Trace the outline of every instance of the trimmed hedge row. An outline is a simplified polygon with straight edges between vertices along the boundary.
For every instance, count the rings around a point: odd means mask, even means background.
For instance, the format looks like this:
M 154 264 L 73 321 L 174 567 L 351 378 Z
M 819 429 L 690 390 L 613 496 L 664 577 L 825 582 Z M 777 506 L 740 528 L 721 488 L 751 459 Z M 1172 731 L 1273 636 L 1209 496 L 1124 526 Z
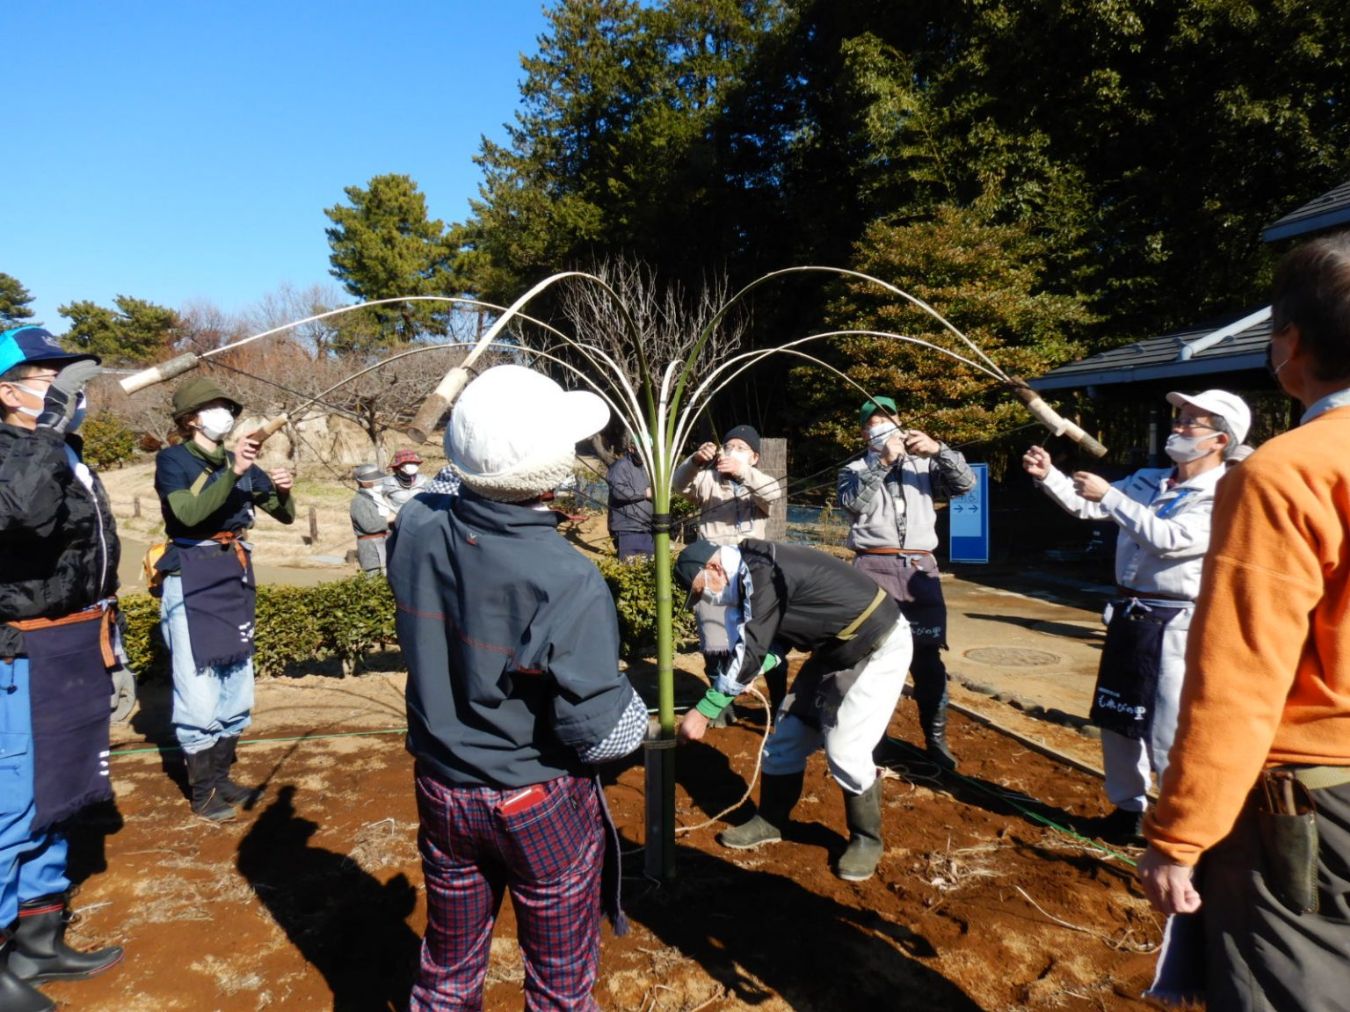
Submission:
M 307 587 L 260 585 L 257 595 L 254 667 L 257 676 L 268 677 L 310 667 L 318 660 L 329 658 L 339 661 L 345 674 L 355 670 L 369 651 L 396 643 L 394 599 L 385 579 L 360 575 Z M 620 563 L 610 557 L 596 561 L 614 598 L 619 620 L 622 656 L 631 657 L 653 652 L 656 639 L 655 606 L 655 570 L 653 562 Z M 168 657 L 159 632 L 159 601 L 145 593 L 122 597 L 119 603 L 125 623 L 125 643 L 131 666 L 143 678 L 167 676 Z M 678 612 L 675 625 L 676 638 L 693 636 L 692 614 Z

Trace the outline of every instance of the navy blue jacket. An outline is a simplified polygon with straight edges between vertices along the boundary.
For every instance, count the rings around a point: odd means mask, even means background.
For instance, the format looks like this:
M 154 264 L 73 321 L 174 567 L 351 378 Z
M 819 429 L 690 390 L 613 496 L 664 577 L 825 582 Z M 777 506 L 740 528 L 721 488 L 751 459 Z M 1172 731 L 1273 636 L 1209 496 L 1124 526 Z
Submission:
M 619 635 L 613 600 L 596 567 L 557 534 L 558 513 L 486 500 L 466 489 L 458 496 L 423 493 L 404 505 L 388 545 L 388 579 L 396 601 L 398 638 L 409 670 L 406 692 L 409 750 L 437 777 L 453 785 L 516 788 L 591 771 L 578 754 L 604 741 L 619 722 L 633 697 L 633 688 L 618 668 Z

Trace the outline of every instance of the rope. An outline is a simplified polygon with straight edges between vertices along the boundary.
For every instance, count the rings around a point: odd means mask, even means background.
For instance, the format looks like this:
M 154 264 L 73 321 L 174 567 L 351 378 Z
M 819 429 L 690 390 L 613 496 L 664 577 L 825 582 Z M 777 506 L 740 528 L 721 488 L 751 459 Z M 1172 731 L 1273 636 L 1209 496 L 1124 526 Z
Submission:
M 765 722 L 764 733 L 757 751 L 752 775 L 742 796 L 731 805 L 697 825 L 676 827 L 675 834 L 680 835 L 697 831 L 722 820 L 727 815 L 738 808 L 748 800 L 758 780 L 761 771 L 763 754 L 767 743 L 767 739 L 773 730 L 773 716 L 769 702 L 758 690 L 751 686 L 746 690 L 760 701 L 765 712 Z

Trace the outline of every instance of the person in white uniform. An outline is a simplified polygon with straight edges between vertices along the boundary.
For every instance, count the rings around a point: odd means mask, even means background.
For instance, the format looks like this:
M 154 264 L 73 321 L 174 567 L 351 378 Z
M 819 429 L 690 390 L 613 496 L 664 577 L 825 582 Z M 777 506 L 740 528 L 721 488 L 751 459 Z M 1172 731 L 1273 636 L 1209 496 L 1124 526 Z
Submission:
M 1226 472 L 1225 460 L 1236 453 L 1250 431 L 1251 410 L 1241 398 L 1220 389 L 1194 394 L 1168 393 L 1167 402 L 1178 410 L 1165 450 L 1175 467 L 1141 469 L 1115 484 L 1083 470 L 1068 477 L 1053 466 L 1048 452 L 1033 445 L 1023 457 L 1023 466 L 1040 488 L 1070 514 L 1085 519 L 1111 519 L 1119 528 L 1115 561 L 1117 596 L 1106 609 L 1107 636 L 1092 703 L 1091 720 L 1100 727 L 1107 798 L 1115 808 L 1094 827 L 1101 839 L 1120 844 L 1139 844 L 1151 772 L 1161 780 L 1175 733 L 1185 665 L 1186 638 L 1199 589 L 1204 557 L 1208 549 L 1215 487 Z

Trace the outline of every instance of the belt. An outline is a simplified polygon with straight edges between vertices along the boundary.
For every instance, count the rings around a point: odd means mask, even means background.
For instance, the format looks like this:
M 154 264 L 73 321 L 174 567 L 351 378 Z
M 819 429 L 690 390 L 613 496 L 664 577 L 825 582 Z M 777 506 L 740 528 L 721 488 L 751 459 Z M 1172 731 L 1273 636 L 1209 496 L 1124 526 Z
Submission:
M 377 532 L 379 533 L 367 534 L 357 534 L 357 540 L 383 539 L 387 537 L 388 532 Z
M 111 669 L 118 666 L 117 659 L 112 646 L 112 629 L 116 619 L 117 608 L 115 599 L 109 603 L 101 604 L 56 618 L 36 618 L 11 620 L 6 623 L 10 626 L 24 632 L 38 631 L 86 622 L 97 621 L 101 622 L 100 637 L 100 649 L 105 666 Z
M 1350 766 L 1310 766 L 1308 767 L 1285 767 L 1299 783 L 1311 790 L 1331 788 L 1350 783 Z
M 1174 601 L 1189 604 L 1194 603 L 1193 598 L 1182 595 L 1178 595 L 1159 592 L 1137 590 L 1118 584 L 1116 588 L 1119 596 L 1146 600 L 1151 599 Z
M 871 616 L 876 609 L 888 596 L 879 586 L 870 604 L 842 630 L 836 634 L 836 638 L 843 641 L 852 639 L 866 620 Z
M 904 556 L 916 555 L 921 556 L 933 556 L 932 551 L 913 549 L 907 549 L 888 547 L 871 547 L 854 549 L 856 555 Z
M 212 535 L 208 538 L 200 540 L 184 539 L 174 539 L 174 544 L 183 547 L 198 547 L 208 545 L 213 543 L 232 547 L 242 569 L 247 571 L 249 567 L 248 555 L 238 531 L 223 531 Z

